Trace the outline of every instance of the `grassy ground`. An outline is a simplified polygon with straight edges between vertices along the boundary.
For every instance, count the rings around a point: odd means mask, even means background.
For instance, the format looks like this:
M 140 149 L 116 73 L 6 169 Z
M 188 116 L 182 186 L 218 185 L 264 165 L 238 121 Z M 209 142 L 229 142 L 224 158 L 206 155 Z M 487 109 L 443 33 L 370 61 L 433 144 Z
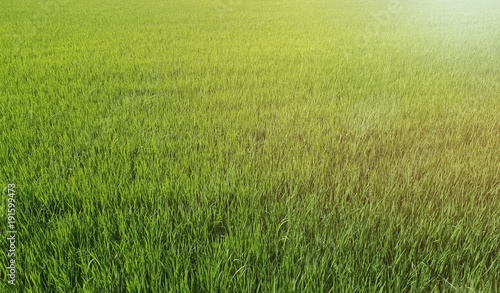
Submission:
M 273 0 L 269 1 L 92 0 L 86 1 L 58 0 L 42 2 L 4 0 L 0 14 L 0 180 L 2 188 L 16 184 L 16 286 L 8 285 L 7 269 L 0 270 L 2 293 L 8 289 L 26 292 L 500 292 L 500 36 L 500 5 L 488 0 L 422 1 Z M 2 267 L 8 267 L 9 241 L 4 236 L 0 242 Z M 7 231 L 7 188 L 2 195 L 2 230 Z

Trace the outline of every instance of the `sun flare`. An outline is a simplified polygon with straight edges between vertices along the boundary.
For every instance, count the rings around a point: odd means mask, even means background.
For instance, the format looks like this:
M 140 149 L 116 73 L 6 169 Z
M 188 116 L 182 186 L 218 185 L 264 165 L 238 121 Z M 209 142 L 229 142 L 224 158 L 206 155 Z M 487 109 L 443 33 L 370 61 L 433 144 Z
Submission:
M 441 0 L 439 1 L 426 2 L 423 6 L 426 15 L 431 20 L 440 20 L 444 23 L 451 25 L 468 24 L 485 21 L 493 19 L 499 19 L 498 16 L 500 13 L 500 2 L 497 1 L 485 0 L 474 1 L 470 0 Z

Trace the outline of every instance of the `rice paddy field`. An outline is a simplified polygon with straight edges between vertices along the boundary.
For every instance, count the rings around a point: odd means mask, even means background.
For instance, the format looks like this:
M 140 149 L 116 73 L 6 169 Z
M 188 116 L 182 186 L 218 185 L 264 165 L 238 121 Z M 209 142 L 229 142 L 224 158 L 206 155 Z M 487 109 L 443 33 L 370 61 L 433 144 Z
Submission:
M 2 0 L 0 15 L 0 173 L 1 195 L 0 292 L 500 292 L 500 2 L 491 0 L 309 0 L 122 0 L 54 1 Z

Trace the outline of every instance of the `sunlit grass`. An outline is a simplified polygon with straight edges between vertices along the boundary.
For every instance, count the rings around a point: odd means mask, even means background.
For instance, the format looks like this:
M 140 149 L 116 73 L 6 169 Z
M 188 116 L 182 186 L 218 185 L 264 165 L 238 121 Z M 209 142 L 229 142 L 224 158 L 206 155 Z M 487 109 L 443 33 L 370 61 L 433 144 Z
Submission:
M 40 11 L 34 3 L 9 1 L 0 19 L 0 121 L 0 160 L 2 184 L 15 183 L 18 187 L 18 291 L 47 292 L 331 292 L 498 292 L 500 285 L 500 148 L 500 66 L 500 35 L 496 25 L 500 12 L 493 3 L 490 9 L 470 9 L 464 6 L 471 1 L 399 2 L 396 10 L 389 1 L 221 1 L 107 1 L 68 2 L 48 11 L 43 21 L 25 23 Z M 447 16 L 467 12 L 473 13 L 454 22 Z M 2 263 L 7 263 L 6 249 L 1 249 Z M 6 269 L 0 275 L 6 280 Z

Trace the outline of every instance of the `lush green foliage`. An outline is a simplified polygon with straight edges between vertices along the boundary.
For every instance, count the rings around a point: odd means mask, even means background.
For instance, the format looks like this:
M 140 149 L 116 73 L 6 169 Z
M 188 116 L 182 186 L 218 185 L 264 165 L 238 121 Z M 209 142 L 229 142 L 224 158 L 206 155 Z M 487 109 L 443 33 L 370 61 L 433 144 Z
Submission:
M 500 5 L 490 0 L 425 1 L 271 0 L 228 1 L 132 0 L 49 1 L 42 6 L 27 0 L 4 0 L 0 14 L 0 183 L 18 185 L 17 203 L 18 247 L 17 288 L 23 292 L 496 292 L 500 289 Z M 1 264 L 7 264 L 7 239 L 1 239 Z M 0 226 L 6 227 L 6 212 L 3 208 Z M 6 280 L 6 268 L 0 274 Z

